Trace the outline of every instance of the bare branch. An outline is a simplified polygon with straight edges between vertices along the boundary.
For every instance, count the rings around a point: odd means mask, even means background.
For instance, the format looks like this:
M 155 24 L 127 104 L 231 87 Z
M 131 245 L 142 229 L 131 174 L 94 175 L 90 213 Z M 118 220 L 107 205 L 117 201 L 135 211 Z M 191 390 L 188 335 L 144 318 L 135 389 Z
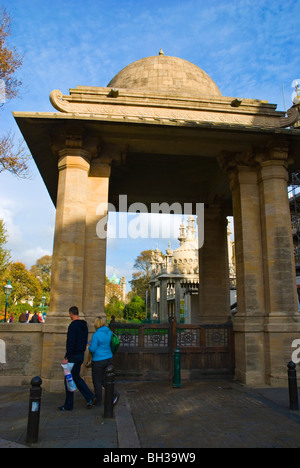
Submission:
M 14 136 L 11 136 L 9 131 L 6 136 L 0 138 L 0 173 L 6 170 L 20 178 L 27 179 L 31 178 L 31 177 L 28 165 L 28 161 L 30 160 L 31 156 L 27 151 L 24 144 L 23 140 L 19 141 L 17 146 L 15 149 L 14 140 Z
M 5 85 L 5 100 L 9 100 L 12 99 L 18 95 L 19 87 L 21 86 L 22 82 L 16 78 L 15 74 L 18 68 L 22 67 L 23 57 L 19 55 L 15 47 L 10 47 L 7 43 L 7 39 L 11 34 L 11 25 L 12 19 L 5 9 L 0 8 L 0 79 Z M 3 102 L 1 102 L 0 109 L 3 105 Z

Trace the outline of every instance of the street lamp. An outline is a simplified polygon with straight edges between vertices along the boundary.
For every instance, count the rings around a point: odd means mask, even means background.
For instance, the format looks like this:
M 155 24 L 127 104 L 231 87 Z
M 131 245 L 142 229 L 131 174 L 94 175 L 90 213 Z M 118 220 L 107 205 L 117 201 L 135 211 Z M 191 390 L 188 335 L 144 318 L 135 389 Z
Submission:
M 13 287 L 11 285 L 11 281 L 9 280 L 7 284 L 4 287 L 4 292 L 6 297 L 5 308 L 5 323 L 7 319 L 7 312 L 8 302 L 8 298 L 12 291 Z

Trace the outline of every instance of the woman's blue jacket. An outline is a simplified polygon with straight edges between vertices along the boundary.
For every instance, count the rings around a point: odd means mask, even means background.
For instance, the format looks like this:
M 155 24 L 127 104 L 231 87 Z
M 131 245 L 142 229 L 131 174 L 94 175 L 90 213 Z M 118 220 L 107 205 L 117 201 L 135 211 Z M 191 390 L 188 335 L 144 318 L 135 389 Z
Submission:
M 102 326 L 93 334 L 91 344 L 89 347 L 89 351 L 92 353 L 92 361 L 99 361 L 111 358 L 113 356 L 110 345 L 112 335 L 112 331 L 106 326 Z

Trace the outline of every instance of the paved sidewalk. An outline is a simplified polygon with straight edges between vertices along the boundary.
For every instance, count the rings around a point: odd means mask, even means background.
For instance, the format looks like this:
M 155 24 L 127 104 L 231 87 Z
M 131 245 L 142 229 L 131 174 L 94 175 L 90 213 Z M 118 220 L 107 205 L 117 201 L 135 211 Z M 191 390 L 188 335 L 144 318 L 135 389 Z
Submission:
M 64 402 L 64 395 L 42 392 L 39 439 L 31 448 L 82 448 L 130 449 L 145 448 L 167 449 L 194 448 L 253 448 L 257 447 L 272 448 L 300 448 L 300 411 L 290 411 L 288 389 L 265 388 L 255 389 L 241 385 L 237 382 L 221 379 L 209 379 L 198 381 L 183 381 L 181 388 L 174 389 L 169 382 L 118 382 L 117 388 L 121 395 L 120 401 L 115 408 L 115 418 L 105 419 L 103 415 L 103 407 L 94 407 L 88 410 L 80 394 L 76 392 L 75 399 L 75 409 L 71 412 L 60 412 L 56 408 Z M 0 448 L 25 448 L 29 399 L 29 387 L 1 387 L 0 392 Z

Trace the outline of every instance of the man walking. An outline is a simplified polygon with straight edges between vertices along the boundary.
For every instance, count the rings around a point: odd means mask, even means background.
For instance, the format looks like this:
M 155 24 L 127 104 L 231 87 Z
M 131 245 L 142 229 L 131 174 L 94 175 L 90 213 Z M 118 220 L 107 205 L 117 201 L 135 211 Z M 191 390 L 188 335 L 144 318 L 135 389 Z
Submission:
M 74 306 L 69 309 L 69 312 L 71 323 L 68 328 L 65 357 L 61 364 L 74 363 L 71 373 L 74 381 L 78 389 L 87 402 L 87 407 L 91 408 L 95 401 L 95 396 L 88 387 L 84 380 L 80 376 L 81 366 L 84 360 L 84 354 L 86 349 L 88 338 L 88 329 L 86 321 L 79 319 L 79 312 L 78 307 Z M 69 411 L 73 409 L 74 401 L 74 392 L 70 392 L 67 387 L 65 379 L 65 385 L 66 397 L 64 405 L 58 408 L 62 411 Z

